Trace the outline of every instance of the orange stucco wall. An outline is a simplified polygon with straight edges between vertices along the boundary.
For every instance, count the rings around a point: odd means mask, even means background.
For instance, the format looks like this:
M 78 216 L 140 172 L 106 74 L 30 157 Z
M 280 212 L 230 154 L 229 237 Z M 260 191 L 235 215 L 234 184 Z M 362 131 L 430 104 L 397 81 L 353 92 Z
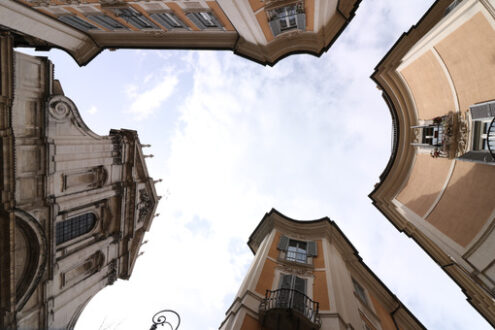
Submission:
M 180 19 L 190 28 L 194 31 L 200 31 L 200 30 L 185 14 L 180 6 L 176 3 L 168 2 L 167 5 L 174 13 Z
M 267 16 L 265 12 L 264 11 L 260 11 L 256 16 L 256 17 L 265 37 L 267 41 L 268 42 L 273 41 L 274 37 L 269 25 Z
M 260 277 L 256 286 L 256 287 L 255 291 L 264 296 L 266 294 L 266 290 L 271 290 L 272 288 L 274 278 L 275 270 L 277 264 L 271 260 L 270 259 L 266 259 L 261 272 Z
M 275 236 L 269 251 L 268 256 L 272 258 L 277 259 L 279 255 L 279 251 L 277 248 L 278 244 L 280 240 L 281 234 L 280 232 L 276 231 Z
M 320 310 L 329 310 L 330 308 L 329 297 L 326 276 L 326 271 L 315 271 L 314 273 L 315 279 L 314 277 L 313 294 L 313 300 L 319 302 L 319 306 Z
M 215 14 L 223 25 L 226 31 L 233 31 L 235 30 L 233 26 L 228 18 L 220 7 L 216 1 L 206 1 L 207 4 Z
M 493 166 L 468 162 L 458 161 L 455 165 L 453 173 L 445 192 L 437 205 L 432 212 L 426 219 L 429 222 L 442 232 L 462 246 L 468 245 L 486 222 L 495 207 L 495 169 Z
M 413 96 L 418 114 L 419 119 L 429 119 L 446 114 L 451 111 L 455 111 L 454 100 L 448 80 L 441 66 L 432 51 L 428 51 L 406 67 L 401 72 L 409 87 Z
M 419 216 L 423 217 L 433 204 L 445 183 L 447 178 L 452 161 L 445 158 L 434 158 L 427 154 L 417 154 L 414 163 L 410 176 L 405 186 L 396 198 Z
M 253 11 L 255 11 L 259 10 L 259 9 L 264 7 L 264 2 L 263 2 L 259 0 L 249 0 L 249 3 Z
M 317 258 L 316 256 L 313 260 L 313 263 L 315 268 L 324 268 L 325 266 L 323 251 L 322 243 L 321 239 L 316 241 L 317 245 Z
M 472 104 L 495 99 L 495 31 L 482 13 L 478 13 L 435 46 L 441 57 L 446 65 L 451 76 L 457 93 L 461 110 L 466 110 Z
M 246 314 L 241 327 L 241 330 L 258 330 L 262 329 L 260 324 L 257 319 L 248 314 Z
M 377 315 L 380 320 L 381 325 L 383 330 L 396 330 L 393 320 L 390 314 L 385 308 L 379 301 L 380 300 L 376 299 L 368 290 L 371 301 L 375 309 Z
M 315 7 L 314 0 L 306 0 L 305 3 L 306 23 L 306 31 L 313 31 L 314 29 L 314 21 Z

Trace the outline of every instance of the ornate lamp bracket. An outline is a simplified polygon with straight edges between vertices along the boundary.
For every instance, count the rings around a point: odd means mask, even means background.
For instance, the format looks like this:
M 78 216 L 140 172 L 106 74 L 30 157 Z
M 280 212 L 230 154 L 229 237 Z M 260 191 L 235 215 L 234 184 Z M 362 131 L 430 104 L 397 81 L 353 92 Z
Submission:
M 178 313 L 172 310 L 167 309 L 165 310 L 160 311 L 153 316 L 152 321 L 153 323 L 150 329 L 151 330 L 156 330 L 158 325 L 164 326 L 165 324 L 169 326 L 171 330 L 176 330 L 179 328 L 181 319 Z M 167 320 L 167 315 L 171 315 L 171 314 L 175 315 L 177 319 L 177 324 L 175 327 L 172 323 Z

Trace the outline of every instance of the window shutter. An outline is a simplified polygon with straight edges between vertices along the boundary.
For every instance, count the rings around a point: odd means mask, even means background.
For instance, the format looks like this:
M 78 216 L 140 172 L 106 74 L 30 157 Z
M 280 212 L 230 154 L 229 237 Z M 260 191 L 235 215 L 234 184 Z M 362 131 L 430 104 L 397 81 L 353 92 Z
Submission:
M 278 19 L 275 19 L 269 22 L 270 26 L 271 29 L 274 36 L 276 36 L 280 34 L 281 32 L 280 24 Z
M 210 13 L 210 16 L 212 20 L 216 25 L 217 27 L 221 28 L 224 26 L 221 23 L 213 13 Z
M 471 112 L 471 116 L 473 120 L 484 118 L 488 118 L 493 117 L 495 116 L 495 102 L 490 102 L 492 103 L 487 103 L 478 105 L 474 105 L 470 107 Z
M 306 279 L 300 278 L 296 276 L 295 278 L 294 289 L 302 293 L 306 294 Z
M 300 30 L 305 31 L 306 29 L 306 21 L 304 12 L 296 15 L 297 23 L 297 28 Z
M 289 243 L 289 238 L 286 236 L 282 235 L 278 244 L 278 249 L 283 251 L 287 251 Z
M 481 162 L 490 162 L 494 161 L 493 157 L 491 155 L 488 151 L 470 151 L 466 153 L 459 157 L 459 159 L 468 161 Z
M 308 256 L 312 257 L 316 257 L 317 255 L 317 245 L 316 241 L 309 241 L 307 247 L 307 252 Z
M 164 17 L 165 17 L 166 17 L 165 14 L 159 13 L 153 13 L 149 15 L 159 23 L 166 28 L 170 30 L 171 29 L 173 29 L 173 26 L 168 23 Z M 164 16 L 163 18 L 162 15 Z
M 292 281 L 292 277 L 293 275 L 282 274 L 281 277 L 279 288 L 282 289 L 290 289 L 291 287 Z
M 206 28 L 204 24 L 196 17 L 195 13 L 187 13 L 186 15 L 198 28 L 202 30 Z

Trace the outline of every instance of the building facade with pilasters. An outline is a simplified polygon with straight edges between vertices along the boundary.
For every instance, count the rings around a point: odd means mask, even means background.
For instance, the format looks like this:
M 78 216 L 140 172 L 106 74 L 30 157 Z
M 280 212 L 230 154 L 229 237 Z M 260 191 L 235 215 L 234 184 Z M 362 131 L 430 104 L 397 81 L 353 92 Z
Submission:
M 414 239 L 460 286 L 470 303 L 495 327 L 495 179 L 495 9 L 495 0 L 468 0 L 458 1 L 440 0 L 435 2 L 419 22 L 400 38 L 377 66 L 371 78 L 377 83 L 390 110 L 394 127 L 394 144 L 391 159 L 370 197 L 375 205 L 398 229 Z
M 128 279 L 132 273 L 145 232 L 149 230 L 159 198 L 156 193 L 153 180 L 148 174 L 141 145 L 136 131 L 122 129 L 112 130 L 108 136 L 100 136 L 91 131 L 82 120 L 75 104 L 64 94 L 60 84 L 53 76 L 54 66 L 47 58 L 30 56 L 13 51 L 15 35 L 4 33 L 0 35 L 0 153 L 0 189 L 1 193 L 0 216 L 0 328 L 5 329 L 72 329 L 88 301 L 103 288 L 114 283 L 118 278 Z
M 391 329 L 425 329 L 422 325 L 397 298 L 364 263 L 356 250 L 334 222 L 327 218 L 311 221 L 300 221 L 291 219 L 273 209 L 263 219 L 250 237 L 248 244 L 255 256 L 246 276 L 220 328 L 224 330 L 237 330 L 282 329 L 286 330 L 325 329 Z
M 264 65 L 272 65 L 284 57 L 296 53 L 307 53 L 319 56 L 330 47 L 354 16 L 361 0 L 172 0 L 88 0 L 84 1 L 16 0 L 0 2 L 0 28 L 15 32 L 15 45 L 48 49 L 54 47 L 64 49 L 81 65 L 85 65 L 105 49 L 133 48 L 174 49 L 207 49 L 230 50 L 239 55 Z

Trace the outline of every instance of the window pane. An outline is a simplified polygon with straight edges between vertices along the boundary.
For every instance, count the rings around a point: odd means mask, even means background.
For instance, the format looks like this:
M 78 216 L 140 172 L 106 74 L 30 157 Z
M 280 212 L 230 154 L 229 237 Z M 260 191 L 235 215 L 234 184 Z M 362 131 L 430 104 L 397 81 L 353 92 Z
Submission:
M 71 218 L 56 224 L 56 244 L 60 244 L 68 241 L 85 234 L 92 230 L 96 222 L 96 216 L 92 213 L 87 213 L 82 215 Z

